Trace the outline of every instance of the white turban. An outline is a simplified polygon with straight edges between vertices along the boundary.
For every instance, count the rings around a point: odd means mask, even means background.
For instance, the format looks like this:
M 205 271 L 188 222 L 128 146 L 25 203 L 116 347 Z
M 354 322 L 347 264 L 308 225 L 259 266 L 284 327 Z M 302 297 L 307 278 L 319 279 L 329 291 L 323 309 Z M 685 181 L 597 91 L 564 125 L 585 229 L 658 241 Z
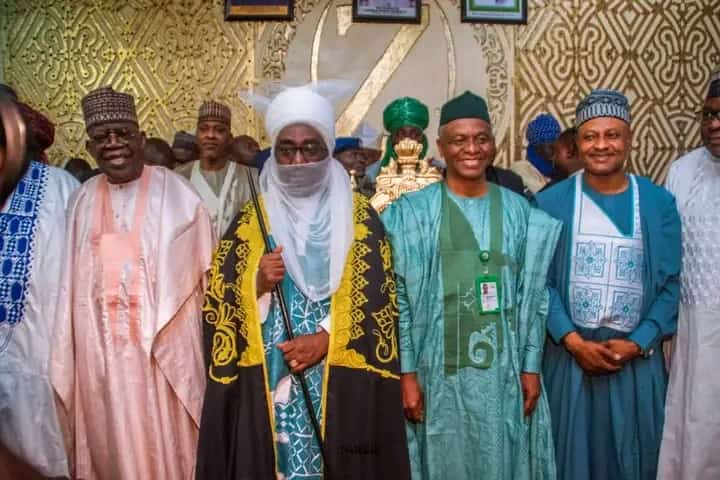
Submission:
M 329 101 L 308 86 L 287 88 L 277 95 L 269 105 L 265 117 L 265 129 L 272 141 L 272 148 L 274 149 L 277 136 L 282 129 L 290 125 L 300 123 L 312 126 L 321 134 L 330 153 L 334 150 L 335 140 L 335 118 L 333 106 Z
M 308 86 L 288 88 L 277 95 L 268 106 L 265 118 L 266 130 L 272 141 L 272 152 L 260 176 L 260 187 L 269 219 L 271 233 L 277 245 L 283 247 L 282 257 L 288 273 L 300 291 L 312 301 L 320 301 L 331 296 L 339 286 L 346 260 L 353 238 L 353 213 L 352 191 L 347 171 L 330 155 L 320 162 L 298 165 L 279 165 L 275 157 L 275 145 L 279 134 L 285 127 L 296 124 L 303 124 L 312 127 L 323 137 L 329 153 L 333 151 L 335 142 L 335 118 L 332 103 Z

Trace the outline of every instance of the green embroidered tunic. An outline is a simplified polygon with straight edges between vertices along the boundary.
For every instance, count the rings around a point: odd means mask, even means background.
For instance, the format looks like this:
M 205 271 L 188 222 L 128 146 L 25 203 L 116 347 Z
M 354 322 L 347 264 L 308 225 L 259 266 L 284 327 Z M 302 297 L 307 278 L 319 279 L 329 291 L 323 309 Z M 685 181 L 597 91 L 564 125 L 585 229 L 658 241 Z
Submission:
M 544 393 L 530 419 L 524 417 L 520 372 L 540 373 L 548 302 L 545 280 L 560 230 L 559 223 L 529 205 L 525 199 L 501 187 L 490 187 L 490 193 L 482 198 L 467 199 L 448 193 L 444 185 L 439 183 L 403 197 L 389 207 L 382 217 L 392 246 L 400 312 L 399 331 L 401 372 L 416 372 L 424 392 L 425 422 L 407 425 L 413 479 L 555 479 L 555 468 L 548 405 Z M 497 275 L 501 291 L 499 315 L 479 315 L 474 279 L 484 273 L 484 266 L 478 256 L 483 250 L 490 253 L 489 275 Z M 499 252 L 491 243 L 492 236 L 499 236 Z

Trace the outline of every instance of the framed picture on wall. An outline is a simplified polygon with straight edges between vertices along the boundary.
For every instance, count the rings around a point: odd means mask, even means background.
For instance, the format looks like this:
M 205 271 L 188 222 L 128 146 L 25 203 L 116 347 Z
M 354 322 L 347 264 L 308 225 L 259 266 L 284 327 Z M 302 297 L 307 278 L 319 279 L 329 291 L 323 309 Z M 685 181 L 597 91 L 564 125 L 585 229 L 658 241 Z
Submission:
M 225 5 L 225 20 L 244 21 L 263 21 L 292 20 L 294 15 L 294 4 L 293 0 L 226 0 Z
M 476 23 L 480 22 L 489 23 L 527 24 L 527 0 L 461 0 L 461 21 L 468 23 Z
M 353 0 L 352 4 L 353 22 L 406 23 L 410 23 L 419 24 L 421 19 L 421 6 L 422 0 Z

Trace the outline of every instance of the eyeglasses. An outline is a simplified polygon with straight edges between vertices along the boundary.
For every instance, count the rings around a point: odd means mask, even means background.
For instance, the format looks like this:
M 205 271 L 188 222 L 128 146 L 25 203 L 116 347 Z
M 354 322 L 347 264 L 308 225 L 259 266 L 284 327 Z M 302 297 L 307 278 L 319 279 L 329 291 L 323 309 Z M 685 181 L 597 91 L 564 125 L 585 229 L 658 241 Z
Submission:
M 697 112 L 696 113 L 697 118 L 700 122 L 705 123 L 710 123 L 714 120 L 720 120 L 720 110 L 703 109 Z
M 308 143 L 300 146 L 290 145 L 278 145 L 276 148 L 276 154 L 281 157 L 288 159 L 294 159 L 299 152 L 305 159 L 314 159 L 326 156 L 327 154 L 327 149 L 322 145 L 318 143 Z
M 96 133 L 90 136 L 90 142 L 97 146 L 103 146 L 109 143 L 111 135 L 114 135 L 119 143 L 128 144 L 133 139 L 137 137 L 140 133 L 139 131 L 125 128 L 119 129 L 110 129 Z

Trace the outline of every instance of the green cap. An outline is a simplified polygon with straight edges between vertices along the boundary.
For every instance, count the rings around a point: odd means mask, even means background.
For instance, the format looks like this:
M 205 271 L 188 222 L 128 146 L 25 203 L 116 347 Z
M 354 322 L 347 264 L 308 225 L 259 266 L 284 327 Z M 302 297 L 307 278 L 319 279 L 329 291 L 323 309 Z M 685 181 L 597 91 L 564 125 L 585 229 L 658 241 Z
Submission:
M 479 118 L 491 124 L 490 117 L 486 101 L 481 97 L 469 91 L 465 91 L 463 94 L 450 100 L 444 104 L 441 110 L 440 121 L 439 123 L 441 127 L 457 119 L 472 118 Z

